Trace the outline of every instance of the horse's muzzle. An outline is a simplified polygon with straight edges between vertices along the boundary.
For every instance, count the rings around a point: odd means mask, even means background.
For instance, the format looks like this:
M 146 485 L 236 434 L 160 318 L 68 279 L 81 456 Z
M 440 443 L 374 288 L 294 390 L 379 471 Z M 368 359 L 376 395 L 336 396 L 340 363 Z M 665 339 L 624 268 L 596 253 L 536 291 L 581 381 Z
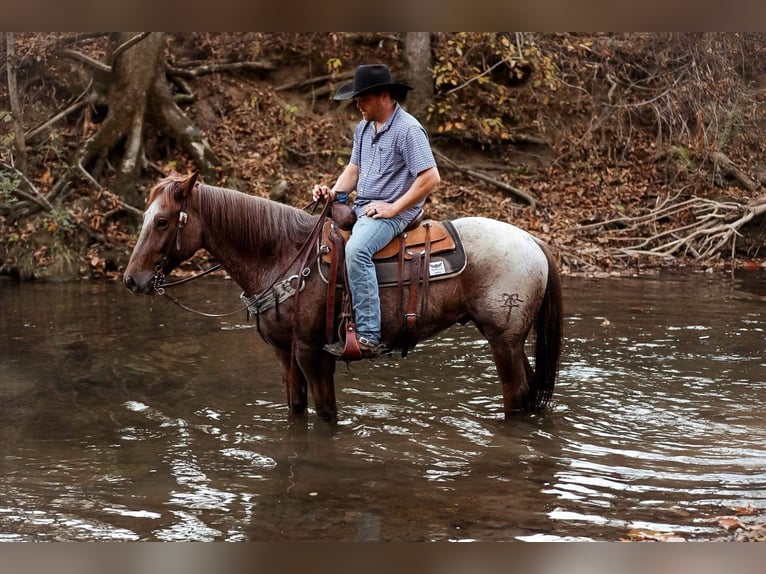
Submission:
M 133 294 L 153 294 L 155 290 L 153 279 L 154 275 L 145 274 L 145 277 L 140 274 L 134 274 L 126 272 L 123 277 L 123 283 Z

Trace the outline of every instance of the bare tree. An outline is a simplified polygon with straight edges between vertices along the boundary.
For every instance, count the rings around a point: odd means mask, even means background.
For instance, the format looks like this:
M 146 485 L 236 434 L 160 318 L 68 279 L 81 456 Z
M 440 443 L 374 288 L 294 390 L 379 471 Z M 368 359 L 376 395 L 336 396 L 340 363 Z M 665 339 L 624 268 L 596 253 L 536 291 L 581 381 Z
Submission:
M 419 117 L 425 117 L 424 113 L 428 105 L 432 103 L 434 94 L 432 73 L 431 32 L 406 32 L 404 38 L 404 54 L 408 69 L 407 75 L 410 82 L 413 86 L 413 92 L 408 95 L 408 107 L 410 112 Z
M 19 172 L 26 174 L 26 149 L 23 125 L 23 118 L 21 106 L 19 101 L 16 74 L 15 40 L 13 32 L 6 32 L 6 64 L 9 96 L 14 133 L 14 146 L 16 154 L 14 163 Z
M 109 187 L 129 204 L 143 207 L 142 199 L 136 188 L 136 180 L 145 162 L 144 142 L 150 129 L 173 140 L 192 158 L 202 173 L 211 179 L 215 178 L 215 167 L 221 164 L 199 129 L 195 127 L 175 102 L 165 75 L 165 42 L 163 33 L 116 33 L 110 35 L 108 63 L 88 62 L 98 72 L 106 72 L 106 91 L 105 98 L 108 109 L 106 117 L 97 130 L 85 143 L 78 157 L 78 165 L 83 175 L 96 186 L 100 186 L 103 170 L 111 154 L 120 154 L 115 180 Z M 69 53 L 74 58 L 76 53 Z

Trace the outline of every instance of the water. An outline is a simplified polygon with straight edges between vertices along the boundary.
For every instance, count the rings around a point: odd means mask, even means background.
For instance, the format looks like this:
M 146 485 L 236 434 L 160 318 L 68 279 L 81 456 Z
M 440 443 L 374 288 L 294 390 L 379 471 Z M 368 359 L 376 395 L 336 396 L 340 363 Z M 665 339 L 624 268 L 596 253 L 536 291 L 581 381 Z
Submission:
M 766 274 L 752 272 L 728 276 L 689 275 L 628 279 L 565 279 L 565 350 L 554 402 L 547 412 L 503 422 L 500 389 L 486 345 L 474 328 L 457 326 L 436 339 L 419 345 L 405 360 L 388 359 L 339 367 L 336 379 L 340 421 L 334 429 L 310 414 L 296 423 L 288 420 L 277 360 L 242 315 L 216 320 L 191 315 L 159 298 L 135 297 L 118 284 L 0 284 L 0 540 L 195 540 L 262 541 L 617 540 L 638 532 L 702 539 L 723 535 L 714 518 L 743 505 L 766 508 L 766 360 L 763 353 Z M 205 279 L 177 290 L 184 302 L 215 312 L 237 308 L 239 289 L 224 279 Z

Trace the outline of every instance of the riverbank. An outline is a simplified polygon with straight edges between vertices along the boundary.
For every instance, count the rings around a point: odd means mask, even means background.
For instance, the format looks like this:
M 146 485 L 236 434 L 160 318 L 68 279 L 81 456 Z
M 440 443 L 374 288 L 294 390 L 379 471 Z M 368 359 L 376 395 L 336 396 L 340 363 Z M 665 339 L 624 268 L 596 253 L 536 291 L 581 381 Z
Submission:
M 404 104 L 427 126 L 443 180 L 427 204 L 427 214 L 436 220 L 479 215 L 513 223 L 548 242 L 564 274 L 602 275 L 648 273 L 663 269 L 721 270 L 763 267 L 766 253 L 765 153 L 761 134 L 766 123 L 766 44 L 757 34 L 435 33 L 430 35 L 433 85 L 416 89 Z M 165 64 L 161 71 L 182 113 L 211 147 L 220 163 L 205 181 L 301 207 L 307 203 L 314 183 L 332 184 L 350 155 L 350 133 L 360 117 L 356 108 L 333 101 L 330 94 L 349 79 L 355 65 L 365 61 L 387 61 L 396 76 L 408 74 L 404 36 L 395 34 L 184 33 L 164 35 Z M 78 161 L 106 122 L 110 102 L 102 82 L 92 82 L 93 62 L 102 61 L 110 43 L 107 34 L 16 34 L 20 63 L 17 72 L 25 127 L 38 126 L 27 141 L 25 174 L 6 162 L 0 169 L 0 273 L 23 279 L 71 280 L 86 277 L 118 278 L 129 256 L 150 187 L 172 169 L 185 172 L 201 168 L 177 145 L 146 124 L 140 148 L 144 156 L 129 187 L 141 199 L 133 204 L 118 193 L 122 143 L 82 170 Z M 13 121 L 0 124 L 1 136 L 13 142 Z

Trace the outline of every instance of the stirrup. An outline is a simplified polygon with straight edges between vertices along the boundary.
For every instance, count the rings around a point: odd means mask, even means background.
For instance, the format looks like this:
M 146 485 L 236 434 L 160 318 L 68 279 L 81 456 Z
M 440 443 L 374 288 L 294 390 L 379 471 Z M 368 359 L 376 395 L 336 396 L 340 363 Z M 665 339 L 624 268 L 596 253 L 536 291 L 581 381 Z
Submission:
M 355 323 L 351 321 L 348 321 L 345 329 L 346 333 L 344 350 L 339 359 L 346 361 L 354 361 L 362 358 L 362 352 L 359 346 L 355 329 Z
M 356 337 L 355 326 L 353 322 L 349 321 L 345 327 L 346 332 L 345 341 L 340 340 L 333 343 L 324 345 L 322 349 L 339 359 L 346 361 L 355 361 L 364 358 Z

